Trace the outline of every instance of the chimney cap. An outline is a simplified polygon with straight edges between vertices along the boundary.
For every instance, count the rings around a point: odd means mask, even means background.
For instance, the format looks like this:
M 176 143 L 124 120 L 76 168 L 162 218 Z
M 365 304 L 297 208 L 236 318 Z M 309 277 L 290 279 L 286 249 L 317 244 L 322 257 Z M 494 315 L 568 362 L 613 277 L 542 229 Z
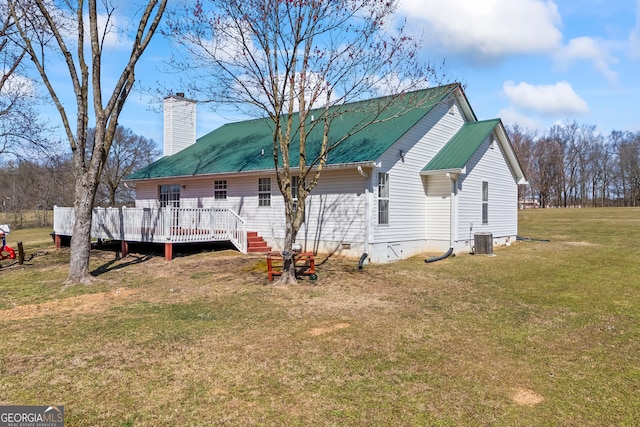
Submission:
M 185 93 L 183 92 L 178 92 L 174 94 L 170 94 L 164 97 L 164 100 L 167 101 L 172 99 L 176 100 L 185 101 L 193 103 L 196 103 L 196 101 L 192 99 L 188 98 L 185 97 Z

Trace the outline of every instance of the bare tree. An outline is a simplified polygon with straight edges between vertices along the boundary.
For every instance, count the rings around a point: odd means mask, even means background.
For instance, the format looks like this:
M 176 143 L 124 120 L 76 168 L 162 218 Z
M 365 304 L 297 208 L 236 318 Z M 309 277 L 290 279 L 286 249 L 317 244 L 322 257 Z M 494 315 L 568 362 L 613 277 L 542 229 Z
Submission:
M 17 31 L 14 19 L 10 12 L 6 1 L 1 1 L 0 6 L 0 68 L 2 68 L 2 74 L 0 78 L 0 153 L 21 154 L 23 149 L 28 149 L 34 146 L 43 145 L 42 139 L 46 127 L 44 122 L 40 119 L 33 105 L 37 102 L 33 81 L 25 76 L 24 69 L 26 50 L 16 42 Z
M 10 10 L 28 55 L 35 66 L 61 118 L 63 127 L 71 148 L 75 176 L 74 203 L 75 215 L 68 282 L 90 282 L 89 264 L 92 211 L 101 174 L 110 151 L 121 111 L 133 87 L 135 66 L 154 35 L 165 10 L 167 0 L 150 0 L 140 8 L 129 59 L 112 87 L 108 90 L 103 88 L 106 78 L 102 72 L 103 52 L 106 37 L 115 30 L 113 20 L 117 9 L 109 2 L 102 3 L 100 10 L 95 0 L 83 1 L 9 0 Z M 57 68 L 50 64 L 63 57 L 75 97 L 76 109 L 72 113 L 67 111 L 68 105 L 64 105 L 61 98 L 66 87 L 57 86 L 50 73 Z M 95 119 L 95 144 L 89 154 L 86 149 L 90 116 Z M 75 115 L 76 120 L 75 127 L 70 122 Z M 92 102 L 94 111 L 89 111 Z
M 517 154 L 529 179 L 531 190 L 537 194 L 543 207 L 552 206 L 560 207 L 581 206 L 640 206 L 640 134 L 627 131 L 613 131 L 606 137 L 600 134 L 595 125 L 583 124 L 572 121 L 567 121 L 562 124 L 552 126 L 542 138 L 532 140 L 533 136 L 517 125 L 507 128 Z
M 615 156 L 615 172 L 617 184 L 616 186 L 618 199 L 622 206 L 637 206 L 640 193 L 638 186 L 640 182 L 640 133 L 636 133 L 619 131 L 613 131 L 609 137 L 609 143 Z
M 539 195 L 541 207 L 558 206 L 562 206 L 562 199 L 564 184 L 564 165 L 563 161 L 564 155 L 562 146 L 556 139 L 546 136 L 537 140 L 534 150 L 534 161 L 533 168 L 534 172 L 531 178 L 531 183 Z
M 183 60 L 175 59 L 171 64 L 189 73 L 192 93 L 201 94 L 207 101 L 238 106 L 246 113 L 268 117 L 272 126 L 273 157 L 278 185 L 285 202 L 284 270 L 279 282 L 286 284 L 297 283 L 290 250 L 304 219 L 307 196 L 317 184 L 331 151 L 347 138 L 382 118 L 385 110 L 409 90 L 425 87 L 436 82 L 437 74 L 434 68 L 417 60 L 418 42 L 404 32 L 403 23 L 394 28 L 396 1 L 362 0 L 300 0 L 294 1 L 272 0 L 224 0 L 213 2 L 199 1 L 170 18 L 170 36 L 188 52 Z M 381 94 L 394 94 L 385 99 L 349 132 L 336 140 L 328 139 L 333 120 L 348 112 L 347 103 Z M 292 179 L 298 179 L 296 204 L 293 195 Z M 320 138 L 311 140 L 311 132 L 320 133 Z
M 520 200 L 524 200 L 528 198 L 533 198 L 533 187 L 531 183 L 535 181 L 534 174 L 534 160 L 535 162 L 534 154 L 536 133 L 530 130 L 521 128 L 517 123 L 513 126 L 510 126 L 506 129 L 515 151 L 518 159 L 527 177 L 529 178 L 529 182 L 526 186 L 522 185 L 518 185 L 518 196 Z
M 613 181 L 613 171 L 614 167 L 612 151 L 611 147 L 605 142 L 604 138 L 600 137 L 590 153 L 589 162 L 589 174 L 591 181 L 591 197 L 594 208 L 599 205 L 603 207 L 611 200 L 611 193 Z
M 116 130 L 109 155 L 103 169 L 98 189 L 97 200 L 98 204 L 112 206 L 125 205 L 135 200 L 135 189 L 124 186 L 123 179 L 136 170 L 146 166 L 159 157 L 161 153 L 154 141 L 143 136 L 134 134 L 132 130 L 119 126 Z M 91 128 L 88 132 L 88 141 L 87 146 L 88 150 L 92 150 L 95 139 L 95 129 Z
M 39 161 L 19 159 L 9 161 L 0 167 L 0 210 L 9 215 L 12 228 L 33 227 L 43 227 L 52 225 L 51 211 L 54 205 L 68 205 L 73 203 L 73 199 L 68 190 L 73 184 L 73 172 L 69 155 L 53 155 Z M 31 215 L 26 215 L 27 211 Z

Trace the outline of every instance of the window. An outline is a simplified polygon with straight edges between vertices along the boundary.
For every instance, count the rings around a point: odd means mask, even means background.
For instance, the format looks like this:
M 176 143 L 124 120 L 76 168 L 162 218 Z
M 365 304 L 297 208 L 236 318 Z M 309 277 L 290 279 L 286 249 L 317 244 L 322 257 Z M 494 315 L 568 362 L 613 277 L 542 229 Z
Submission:
M 488 200 L 489 196 L 488 187 L 488 182 L 484 181 L 482 183 L 482 224 L 488 224 Z
M 378 173 L 378 224 L 389 224 L 389 174 L 385 173 Z
M 161 208 L 167 207 L 180 208 L 180 185 L 160 185 L 159 188 L 159 199 Z M 179 224 L 179 213 L 178 209 L 174 209 L 176 210 L 172 210 L 171 221 L 172 227 L 177 227 Z
M 180 185 L 160 185 L 159 188 L 159 196 L 160 206 L 163 207 L 169 206 L 172 207 L 180 207 Z
M 299 177 L 297 176 L 292 176 L 291 179 L 291 192 L 293 200 L 293 209 L 294 213 L 297 209 L 298 203 L 298 197 Z
M 299 177 L 297 176 L 292 176 L 291 179 L 291 191 L 292 197 L 294 201 L 294 206 L 297 201 L 298 197 Z
M 271 206 L 271 178 L 259 178 L 258 183 L 258 206 Z
M 218 200 L 222 200 L 227 199 L 227 181 L 225 180 L 215 180 L 214 183 L 214 199 Z

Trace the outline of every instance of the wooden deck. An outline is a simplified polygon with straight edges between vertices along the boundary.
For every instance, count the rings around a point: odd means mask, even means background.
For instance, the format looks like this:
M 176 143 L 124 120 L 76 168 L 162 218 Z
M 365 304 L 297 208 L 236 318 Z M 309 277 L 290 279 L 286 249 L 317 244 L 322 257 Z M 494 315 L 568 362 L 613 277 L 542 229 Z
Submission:
M 175 243 L 184 243 L 230 241 L 241 253 L 247 253 L 247 233 L 245 221 L 234 212 L 228 209 L 200 208 L 124 208 L 94 208 L 91 232 L 91 237 L 96 239 L 115 240 L 123 242 L 123 253 L 127 242 L 165 243 L 165 257 L 170 259 L 173 255 L 167 256 L 167 251 L 171 252 L 171 245 Z M 70 207 L 54 207 L 54 231 L 57 245 L 61 236 L 72 236 L 74 217 L 74 209 Z

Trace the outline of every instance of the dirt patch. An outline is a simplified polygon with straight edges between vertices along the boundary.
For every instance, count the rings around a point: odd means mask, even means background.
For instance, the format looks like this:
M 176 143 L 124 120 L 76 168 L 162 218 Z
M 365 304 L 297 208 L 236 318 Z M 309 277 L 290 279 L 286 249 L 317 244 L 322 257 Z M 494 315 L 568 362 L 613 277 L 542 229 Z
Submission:
M 589 246 L 596 246 L 596 244 L 584 241 L 579 241 L 581 242 L 566 242 L 567 245 L 572 246 L 582 247 Z
M 137 293 L 133 290 L 123 288 L 119 288 L 112 291 L 83 295 L 50 301 L 43 303 L 17 306 L 10 309 L 0 310 L 0 319 L 7 320 L 14 320 L 29 319 L 54 314 L 64 313 L 77 315 L 80 314 L 102 312 L 116 304 L 116 301 L 129 298 Z
M 521 388 L 516 388 L 512 397 L 514 402 L 520 405 L 534 406 L 543 402 L 544 401 L 544 397 L 540 395 L 529 389 Z
M 309 334 L 313 336 L 318 336 L 323 335 L 339 330 L 349 328 L 351 325 L 347 323 L 338 323 L 340 324 L 336 324 L 326 327 L 322 327 L 314 328 L 309 331 Z

